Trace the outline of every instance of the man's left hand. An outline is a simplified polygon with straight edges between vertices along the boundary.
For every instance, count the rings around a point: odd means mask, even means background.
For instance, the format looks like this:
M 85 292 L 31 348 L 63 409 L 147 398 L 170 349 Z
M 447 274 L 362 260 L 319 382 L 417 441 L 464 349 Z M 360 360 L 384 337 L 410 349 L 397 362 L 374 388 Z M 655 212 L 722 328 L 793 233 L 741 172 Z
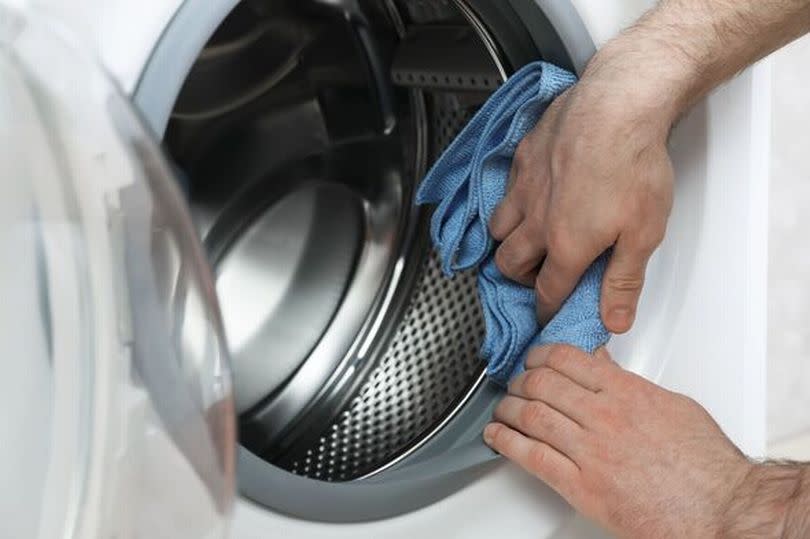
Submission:
M 602 348 L 593 357 L 570 346 L 555 345 L 533 349 L 527 360 L 527 370 L 510 384 L 508 394 L 496 409 L 494 422 L 485 429 L 484 440 L 494 449 L 545 482 L 582 513 L 621 538 L 716 537 L 726 528 L 727 509 L 733 504 L 736 491 L 756 467 L 730 441 L 706 411 L 694 400 L 664 389 L 618 366 Z

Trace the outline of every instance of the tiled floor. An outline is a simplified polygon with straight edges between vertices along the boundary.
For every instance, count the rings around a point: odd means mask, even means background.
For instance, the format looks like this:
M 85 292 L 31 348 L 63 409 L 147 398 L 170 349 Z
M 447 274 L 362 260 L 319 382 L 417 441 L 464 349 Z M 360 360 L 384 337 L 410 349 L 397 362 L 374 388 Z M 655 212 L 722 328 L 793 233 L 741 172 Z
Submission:
M 769 396 L 768 433 L 776 456 L 810 459 L 810 237 L 810 115 L 810 37 L 806 37 L 777 53 L 773 59 L 773 138 L 771 176 L 769 250 L 768 392 Z

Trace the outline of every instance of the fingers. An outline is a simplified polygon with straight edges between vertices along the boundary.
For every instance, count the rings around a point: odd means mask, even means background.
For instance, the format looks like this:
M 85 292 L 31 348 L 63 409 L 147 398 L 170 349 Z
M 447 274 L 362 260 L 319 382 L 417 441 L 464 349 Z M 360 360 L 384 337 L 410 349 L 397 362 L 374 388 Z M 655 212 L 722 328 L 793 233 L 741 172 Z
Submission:
M 501 423 L 491 423 L 484 430 L 484 441 L 496 451 L 543 481 L 565 498 L 570 500 L 572 492 L 578 484 L 580 472 L 575 462 L 556 450 L 548 444 L 534 440 Z
M 642 290 L 647 262 L 652 253 L 654 248 L 642 247 L 623 236 L 617 241 L 607 267 L 602 285 L 600 308 L 603 322 L 608 330 L 614 333 L 623 333 L 628 331 L 634 322 L 638 301 Z
M 564 375 L 546 366 L 528 370 L 515 378 L 509 385 L 509 394 L 526 399 L 542 401 L 578 423 L 582 425 L 586 418 L 592 398 L 595 394 Z
M 546 324 L 554 316 L 571 293 L 588 267 L 599 254 L 595 253 L 593 257 L 583 255 L 584 251 L 580 251 L 575 257 L 566 257 L 549 245 L 547 254 L 535 282 L 535 290 L 537 297 L 537 310 L 538 318 L 541 324 Z
M 549 368 L 560 373 L 576 383 L 593 392 L 601 391 L 604 387 L 606 378 L 612 369 L 616 367 L 605 350 L 601 348 L 592 356 L 572 346 L 560 344 L 535 347 L 529 352 L 526 362 L 527 371 L 543 367 Z M 604 359 L 605 355 L 609 361 L 596 361 L 597 356 Z
M 536 233 L 529 224 L 525 222 L 512 232 L 496 251 L 495 259 L 498 269 L 507 277 L 530 288 L 536 277 L 538 267 L 545 251 L 540 234 Z
M 577 423 L 542 401 L 528 399 L 507 395 L 498 405 L 494 414 L 494 420 L 504 424 L 530 437 L 547 444 L 572 459 L 582 444 L 581 438 L 584 431 Z
M 518 226 L 523 220 L 524 216 L 519 204 L 515 204 L 514 195 L 511 188 L 514 184 L 517 171 L 514 163 L 510 171 L 509 188 L 507 195 L 496 208 L 489 224 L 490 233 L 496 241 L 504 241 Z

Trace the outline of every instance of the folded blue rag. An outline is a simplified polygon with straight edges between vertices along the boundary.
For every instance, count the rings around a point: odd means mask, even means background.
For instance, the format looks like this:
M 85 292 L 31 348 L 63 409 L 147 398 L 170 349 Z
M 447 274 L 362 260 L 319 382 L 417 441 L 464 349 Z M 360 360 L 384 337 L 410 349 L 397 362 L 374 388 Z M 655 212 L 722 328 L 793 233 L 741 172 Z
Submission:
M 497 205 L 505 195 L 513 156 L 519 142 L 535 125 L 552 100 L 577 81 L 575 75 L 542 61 L 524 67 L 507 80 L 487 101 L 434 165 L 420 186 L 416 199 L 417 204 L 437 204 L 431 223 L 431 238 L 441 258 L 443 271 L 448 277 L 461 270 L 478 268 L 478 288 L 486 326 L 481 355 L 488 362 L 488 375 L 498 383 L 505 384 L 524 369 L 525 356 L 532 346 L 555 343 L 571 344 L 591 353 L 609 340 L 610 335 L 602 323 L 599 312 L 600 287 L 609 253 L 602 254 L 588 270 L 556 316 L 544 327 L 540 327 L 536 318 L 536 303 L 534 290 L 511 281 L 501 274 L 494 262 L 494 243 L 488 232 L 488 223 Z

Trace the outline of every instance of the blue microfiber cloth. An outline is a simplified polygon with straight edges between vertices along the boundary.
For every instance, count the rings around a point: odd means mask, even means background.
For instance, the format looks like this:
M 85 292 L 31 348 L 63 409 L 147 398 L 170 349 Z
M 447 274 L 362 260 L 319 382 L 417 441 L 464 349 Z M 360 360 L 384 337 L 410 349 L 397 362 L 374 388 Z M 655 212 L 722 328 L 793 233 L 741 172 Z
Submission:
M 534 62 L 524 67 L 507 80 L 486 102 L 434 165 L 420 186 L 416 199 L 417 204 L 437 204 L 431 223 L 431 238 L 442 260 L 442 269 L 448 277 L 459 271 L 478 267 L 478 289 L 487 329 L 480 355 L 488 362 L 487 372 L 492 379 L 504 385 L 524 369 L 525 357 L 531 347 L 544 344 L 563 343 L 576 346 L 590 353 L 608 341 L 610 335 L 602 323 L 598 308 L 601 284 L 609 253 L 602 254 L 588 270 L 556 316 L 542 329 L 537 322 L 535 290 L 509 280 L 500 273 L 494 262 L 495 245 L 488 231 L 488 223 L 497 205 L 505 195 L 513 156 L 519 142 L 535 125 L 551 101 L 576 82 L 575 75 L 548 63 Z

